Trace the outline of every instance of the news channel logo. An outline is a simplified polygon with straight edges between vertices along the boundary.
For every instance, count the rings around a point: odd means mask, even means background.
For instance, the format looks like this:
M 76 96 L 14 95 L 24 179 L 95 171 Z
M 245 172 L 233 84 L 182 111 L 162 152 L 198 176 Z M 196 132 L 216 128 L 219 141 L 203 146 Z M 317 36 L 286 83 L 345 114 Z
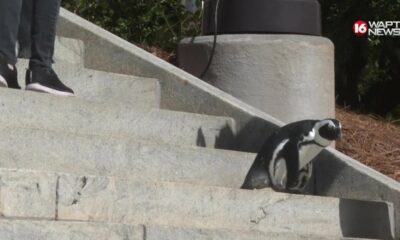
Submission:
M 353 28 L 352 29 L 354 34 L 359 37 L 370 36 L 389 36 L 396 37 L 400 36 L 400 21 L 369 21 L 367 22 L 362 20 L 358 20 L 353 24 Z

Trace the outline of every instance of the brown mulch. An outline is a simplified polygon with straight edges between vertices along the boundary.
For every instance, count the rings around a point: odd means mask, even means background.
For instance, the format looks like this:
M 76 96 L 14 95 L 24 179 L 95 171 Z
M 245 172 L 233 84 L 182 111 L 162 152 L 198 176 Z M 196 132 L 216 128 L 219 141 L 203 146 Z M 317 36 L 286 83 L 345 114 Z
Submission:
M 152 47 L 146 46 L 142 44 L 137 44 L 139 47 L 156 56 L 172 64 L 176 65 L 176 54 L 172 52 L 170 53 L 165 51 L 161 49 L 156 47 Z
M 336 143 L 336 148 L 347 155 L 376 170 L 400 182 L 400 128 L 390 123 L 383 121 L 372 116 L 359 114 L 345 110 L 341 108 L 336 108 L 336 118 L 341 121 L 343 129 L 343 138 Z

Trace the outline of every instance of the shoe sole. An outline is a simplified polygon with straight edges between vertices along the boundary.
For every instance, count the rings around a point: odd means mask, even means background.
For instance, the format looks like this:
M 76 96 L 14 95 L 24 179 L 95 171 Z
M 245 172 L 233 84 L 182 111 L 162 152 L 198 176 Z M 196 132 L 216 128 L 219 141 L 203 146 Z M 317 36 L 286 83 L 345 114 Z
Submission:
M 0 87 L 6 87 L 7 89 L 8 86 L 7 81 L 4 79 L 5 78 L 0 75 Z
M 60 91 L 47 87 L 44 86 L 37 83 L 31 83 L 33 84 L 28 84 L 25 89 L 25 90 L 34 91 L 38 92 L 47 93 L 60 96 L 74 96 L 74 94 L 67 92 Z

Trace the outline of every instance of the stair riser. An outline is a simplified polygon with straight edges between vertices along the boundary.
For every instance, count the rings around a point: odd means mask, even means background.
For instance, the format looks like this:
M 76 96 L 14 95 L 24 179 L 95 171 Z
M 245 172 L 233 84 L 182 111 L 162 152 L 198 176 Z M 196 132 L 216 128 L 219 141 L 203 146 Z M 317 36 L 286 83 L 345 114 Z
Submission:
M 84 240 L 88 239 L 95 240 L 144 240 L 143 236 L 144 228 L 140 225 L 135 226 L 131 225 L 111 225 L 107 224 L 85 223 L 60 222 L 50 221 L 31 221 L 9 220 L 0 220 L 0 239 L 9 240 L 13 239 L 18 240 Z
M 248 230 L 256 230 L 264 232 L 293 232 L 301 234 L 312 234 L 336 237 L 342 237 L 341 227 L 348 227 L 350 223 L 355 229 L 364 229 L 370 236 L 387 239 L 389 231 L 383 213 L 389 209 L 385 203 L 364 202 L 277 193 L 266 189 L 262 191 L 251 191 L 216 188 L 206 188 L 189 185 L 172 183 L 141 183 L 102 177 L 79 176 L 73 175 L 37 172 L 2 170 L 0 174 L 2 180 L 1 197 L 3 217 L 33 218 L 81 221 L 93 221 L 134 224 L 145 224 L 166 225 L 179 227 Z M 360 217 L 351 215 L 351 210 L 359 213 L 360 209 L 364 212 Z M 349 215 L 351 219 L 344 219 L 341 213 L 344 209 Z M 384 233 L 370 231 L 377 228 Z M 369 225 L 359 226 L 367 221 Z
M 79 134 L 89 134 L 120 137 L 127 137 L 142 140 L 167 143 L 175 145 L 197 145 L 209 147 L 224 146 L 230 145 L 233 138 L 233 119 L 168 111 L 156 110 L 145 111 L 132 108 L 128 105 L 116 105 L 112 103 L 94 103 L 75 98 L 63 98 L 51 96 L 44 94 L 33 93 L 29 94 L 20 92 L 0 89 L 0 122 L 9 127 L 19 127 L 19 126 L 42 129 L 48 129 Z
M 38 130 L 14 128 L 15 129 L 0 128 L 0 166 L 7 168 L 20 168 L 82 174 L 103 175 L 129 178 L 146 181 L 150 180 L 193 183 L 193 184 L 232 187 L 239 189 L 256 154 L 192 147 L 177 147 L 165 145 L 158 145 L 136 141 L 97 136 L 77 136 L 72 134 Z
M 255 231 L 214 230 L 200 229 L 193 229 L 153 226 L 113 224 L 101 223 L 74 222 L 46 221 L 11 220 L 0 220 L 0 239 L 14 239 L 23 240 L 27 239 L 54 240 L 81 240 L 85 239 L 108 240 L 186 240 L 190 239 L 201 240 L 262 240 L 268 239 L 275 240 L 285 240 L 289 239 L 296 240 L 306 240 L 311 239 L 320 240 L 337 239 L 321 236 L 304 235 L 292 233 L 269 233 L 267 234 Z
M 62 62 L 57 62 L 53 67 L 62 82 L 73 89 L 76 97 L 82 98 L 88 100 L 98 102 L 106 102 L 118 104 L 127 104 L 133 108 L 160 108 L 160 87 L 158 81 L 154 79 L 137 77 L 126 75 L 109 73 L 76 67 L 77 66 Z M 28 67 L 28 60 L 23 60 L 21 59 L 17 65 L 19 82 L 21 87 L 25 88 L 25 80 L 26 70 Z

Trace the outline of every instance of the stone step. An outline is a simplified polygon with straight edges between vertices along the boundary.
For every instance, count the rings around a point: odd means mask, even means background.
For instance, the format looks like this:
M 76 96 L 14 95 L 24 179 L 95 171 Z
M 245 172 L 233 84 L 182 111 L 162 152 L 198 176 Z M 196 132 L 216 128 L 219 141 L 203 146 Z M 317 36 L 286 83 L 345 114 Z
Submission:
M 108 223 L 51 221 L 19 220 L 10 220 L 4 219 L 0 221 L 0 239 L 31 240 L 84 240 L 88 239 L 97 240 L 190 240 L 207 240 L 211 239 L 216 240 L 263 240 L 267 239 L 278 240 L 285 240 L 289 239 L 296 240 L 304 239 L 327 240 L 329 239 L 336 240 L 336 238 L 314 235 L 306 235 L 291 233 L 284 233 L 276 232 L 264 233 L 257 231 L 238 231 L 227 229 L 203 229 L 177 228 L 165 226 L 145 225 L 112 224 Z
M 69 133 L 32 129 L 0 127 L 0 166 L 4 168 L 19 168 L 80 174 L 112 176 L 136 179 L 142 181 L 155 180 L 159 181 L 182 182 L 202 185 L 221 186 L 239 188 L 243 181 L 255 157 L 254 153 L 248 153 L 197 147 L 183 147 L 132 140 L 92 135 L 83 135 L 79 136 Z
M 89 134 L 119 137 L 128 137 L 134 139 L 168 143 L 172 145 L 193 145 L 209 147 L 225 147 L 231 144 L 233 137 L 234 121 L 230 118 L 203 115 L 154 109 L 150 110 L 138 110 L 133 105 L 109 103 L 96 103 L 73 97 L 66 98 L 39 93 L 6 89 L 0 89 L 0 123 L 9 127 L 24 127 L 54 130 L 79 134 Z
M 139 182 L 109 177 L 83 176 L 50 172 L 2 169 L 0 172 L 1 186 L 0 190 L 1 216 L 5 218 L 19 219 L 24 218 L 45 220 L 103 222 L 129 224 L 162 225 L 182 228 L 227 229 L 242 231 L 258 231 L 266 233 L 275 232 L 317 235 L 332 237 L 357 237 L 387 239 L 391 239 L 393 231 L 393 210 L 391 204 L 382 202 L 371 202 L 322 197 L 297 195 L 278 193 L 268 189 L 252 191 L 213 187 L 207 187 L 176 183 Z
M 146 232 L 144 240 L 211 240 L 267 240 L 269 239 L 274 240 L 324 240 L 333 239 L 337 240 L 337 237 L 331 237 L 323 235 L 307 234 L 300 234 L 284 232 L 268 232 L 266 233 L 258 231 L 241 231 L 229 229 L 203 229 L 177 228 L 167 227 L 153 226 L 145 226 Z M 351 240 L 348 238 L 340 238 L 343 240 Z M 362 238 L 350 238 L 359 240 Z
M 58 62 L 52 66 L 61 80 L 68 86 L 74 90 L 76 97 L 83 98 L 92 101 L 97 101 L 123 103 L 142 108 L 159 108 L 160 104 L 160 89 L 159 82 L 155 79 L 131 76 L 127 75 L 111 73 L 82 68 L 68 63 Z M 26 70 L 28 67 L 28 60 L 20 59 L 17 65 L 19 70 L 18 75 L 19 82 L 21 87 L 25 88 L 25 78 Z
M 144 225 L 133 225 L 111 224 L 98 223 L 76 222 L 48 221 L 22 220 L 12 220 L 2 219 L 0 222 L 0 239 L 17 240 L 144 240 Z
M 62 37 L 56 36 L 55 41 L 54 57 L 53 55 L 54 62 L 64 62 L 72 64 L 76 66 L 84 67 L 84 55 L 85 49 L 84 42 L 80 40 L 76 39 Z M 29 48 L 23 50 L 22 57 L 29 58 L 31 54 Z

